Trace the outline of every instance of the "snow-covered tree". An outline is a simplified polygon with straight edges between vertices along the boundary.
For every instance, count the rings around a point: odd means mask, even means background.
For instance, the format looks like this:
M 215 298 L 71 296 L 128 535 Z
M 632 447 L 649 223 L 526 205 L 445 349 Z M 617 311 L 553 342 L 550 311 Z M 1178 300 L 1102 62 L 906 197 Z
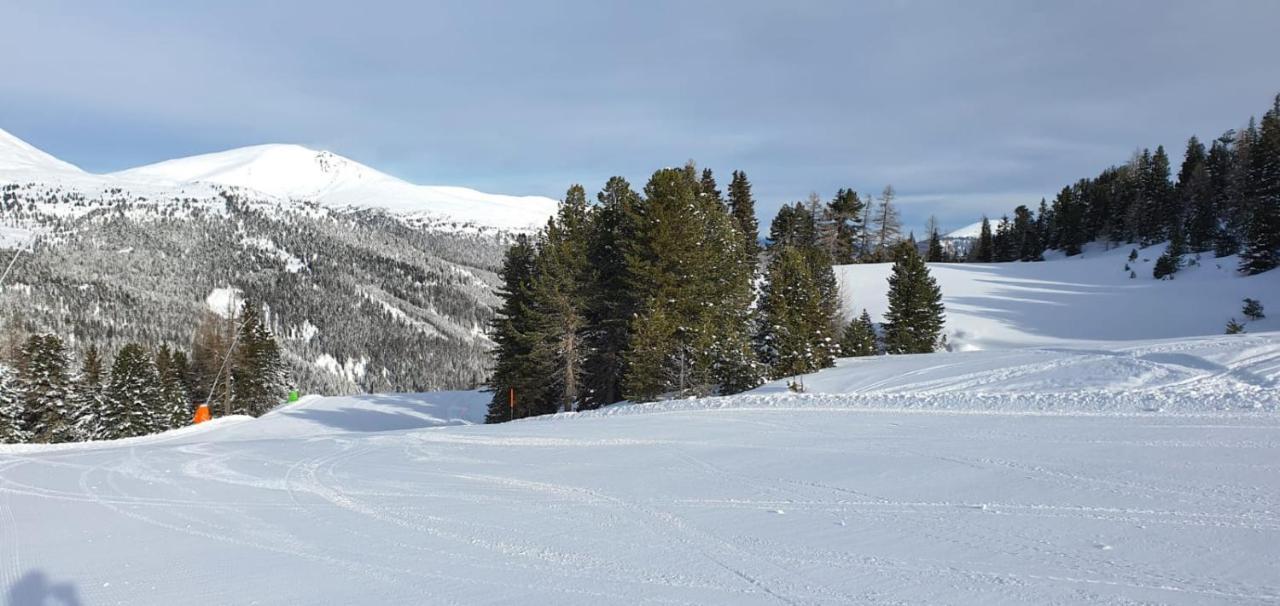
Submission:
M 0 443 L 24 443 L 30 440 L 30 434 L 25 428 L 23 404 L 24 400 L 21 385 L 12 369 L 0 364 Z
M 115 357 L 106 391 L 106 404 L 101 415 L 100 432 L 94 439 L 112 439 L 141 436 L 159 431 L 160 427 L 156 423 L 156 411 L 162 409 L 160 378 L 153 358 L 140 344 L 132 343 L 124 346 Z
M 68 362 L 62 340 L 54 335 L 32 335 L 22 349 L 19 370 L 25 400 L 24 405 L 27 427 L 33 441 L 50 443 L 72 441 L 76 439 L 74 414 L 70 400 L 70 382 L 67 370 Z
M 847 357 L 856 357 L 877 355 L 878 351 L 877 337 L 874 325 L 868 312 L 864 309 L 861 315 L 853 320 L 845 329 L 841 342 L 841 355 Z

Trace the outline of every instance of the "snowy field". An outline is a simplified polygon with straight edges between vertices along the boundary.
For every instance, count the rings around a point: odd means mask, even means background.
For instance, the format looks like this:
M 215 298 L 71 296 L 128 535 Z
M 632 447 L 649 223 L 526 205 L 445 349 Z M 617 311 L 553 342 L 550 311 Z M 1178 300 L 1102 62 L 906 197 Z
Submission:
M 1033 604 L 1074 603 L 1265 604 L 1280 599 L 1280 333 L 1118 344 L 1105 348 L 992 351 L 852 360 L 805 380 L 811 393 L 792 395 L 777 383 L 738 397 L 630 406 L 494 426 L 467 425 L 482 418 L 485 393 L 309 399 L 256 420 L 234 418 L 149 438 L 67 447 L 0 447 L 0 585 L 12 604 L 287 604 Z
M 1241 313 L 1243 297 L 1258 299 L 1274 311 L 1266 319 L 1246 324 L 1247 332 L 1280 331 L 1280 278 L 1275 271 L 1245 278 L 1237 273 L 1239 257 L 1214 258 L 1210 252 L 1176 274 L 1174 280 L 1160 281 L 1151 277 L 1154 263 L 1164 250 L 1163 244 L 1138 250 L 1139 258 L 1131 263 L 1127 259 L 1135 247 L 1127 244 L 1107 251 L 1097 243 L 1088 245 L 1083 255 L 1067 258 L 1051 251 L 1049 261 L 1032 263 L 929 264 L 942 290 L 947 313 L 946 333 L 953 349 L 961 350 L 1063 345 L 1079 346 L 1102 342 L 1222 334 L 1228 319 L 1246 320 Z M 838 266 L 835 271 L 842 291 L 845 317 L 853 318 L 865 308 L 878 323 L 886 310 L 890 263 Z

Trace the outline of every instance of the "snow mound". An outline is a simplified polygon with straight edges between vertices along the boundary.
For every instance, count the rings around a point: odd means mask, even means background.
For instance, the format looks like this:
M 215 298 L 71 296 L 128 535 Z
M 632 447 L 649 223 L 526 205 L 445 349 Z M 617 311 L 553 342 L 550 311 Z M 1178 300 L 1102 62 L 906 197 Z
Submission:
M 946 308 L 945 333 L 952 350 L 997 349 L 1048 346 L 1089 346 L 1123 341 L 1221 335 L 1229 318 L 1241 319 L 1242 298 L 1250 297 L 1280 309 L 1280 270 L 1247 277 L 1237 274 L 1238 257 L 1213 258 L 1212 254 L 1186 257 L 1190 265 L 1178 272 L 1173 280 L 1155 280 L 1152 276 L 1153 263 L 1163 253 L 1164 244 L 1138 250 L 1138 259 L 1130 264 L 1128 257 L 1134 246 L 1122 246 L 1108 251 L 1091 244 L 1082 255 L 1033 263 L 953 264 L 929 264 L 942 291 Z M 843 299 L 842 310 L 846 318 L 854 318 L 865 308 L 878 323 L 886 311 L 890 263 L 837 266 L 836 273 Z M 1247 332 L 1280 331 L 1280 313 L 1266 319 L 1245 324 Z

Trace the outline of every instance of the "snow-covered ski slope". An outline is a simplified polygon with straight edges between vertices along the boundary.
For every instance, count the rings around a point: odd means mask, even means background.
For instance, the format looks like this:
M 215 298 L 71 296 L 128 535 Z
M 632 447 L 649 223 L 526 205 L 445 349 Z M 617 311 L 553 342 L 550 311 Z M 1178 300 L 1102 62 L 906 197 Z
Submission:
M 1280 599 L 1280 333 L 1117 344 L 1113 347 L 948 353 L 853 360 L 804 379 L 810 393 L 792 395 L 779 383 L 734 397 L 625 406 L 493 426 L 461 424 L 481 419 L 488 394 L 465 393 L 309 399 L 256 420 L 238 419 L 132 441 L 65 447 L 0 447 L 0 588 L 18 603 L 35 603 L 49 591 L 74 592 L 84 604 L 1131 604 L 1268 604 Z
M 945 332 L 953 350 L 990 349 L 1061 345 L 1084 346 L 1096 343 L 1222 334 L 1231 317 L 1243 322 L 1242 299 L 1249 296 L 1271 306 L 1270 318 L 1245 324 L 1247 332 L 1280 331 L 1280 270 L 1249 277 L 1238 275 L 1239 257 L 1214 258 L 1212 253 L 1186 257 L 1188 264 L 1170 280 L 1155 280 L 1152 275 L 1153 264 L 1164 251 L 1164 244 L 1146 248 L 1124 245 L 1107 251 L 1101 244 L 1090 244 L 1082 255 L 1066 258 L 1054 252 L 1046 262 L 977 264 L 929 264 L 942 291 L 947 314 Z M 886 309 L 890 264 L 843 265 L 835 269 L 849 319 L 867 309 L 875 322 L 880 322 Z M 1132 263 L 1127 258 L 1136 247 L 1140 256 Z

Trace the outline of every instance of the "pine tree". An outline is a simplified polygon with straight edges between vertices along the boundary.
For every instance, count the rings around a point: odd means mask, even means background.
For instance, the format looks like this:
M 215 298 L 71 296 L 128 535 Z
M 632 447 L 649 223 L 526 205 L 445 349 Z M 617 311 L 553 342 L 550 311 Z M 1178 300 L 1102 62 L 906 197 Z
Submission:
M 735 224 L 743 239 L 743 251 L 748 265 L 754 269 L 756 265 L 756 258 L 760 251 L 758 228 L 758 223 L 755 214 L 755 204 L 751 190 L 751 185 L 743 171 L 734 171 L 728 191 L 729 208 Z
M 162 429 L 169 429 L 186 426 L 191 423 L 193 413 L 183 377 L 183 370 L 177 362 L 177 355 L 163 344 L 156 354 L 156 362 L 160 383 L 160 406 L 156 412 L 156 425 Z
M 24 416 L 24 395 L 21 388 L 21 384 L 16 375 L 7 367 L 0 365 L 0 444 L 12 444 L 29 442 L 31 436 L 25 427 Z
M 262 320 L 259 304 L 251 299 L 246 299 L 241 306 L 239 334 L 231 365 L 233 413 L 260 416 L 285 401 L 287 381 L 279 347 Z M 159 390 L 159 378 L 157 375 L 157 400 L 153 408 L 157 413 L 157 419 L 171 419 L 175 415 L 173 406 L 165 404 Z
M 1238 334 L 1242 334 L 1245 332 L 1243 324 L 1239 323 L 1235 318 L 1231 318 L 1226 325 L 1225 334 L 1229 335 Z
M 68 363 L 61 339 L 54 335 L 32 335 L 22 349 L 19 371 L 25 397 L 24 408 L 26 416 L 26 427 L 35 442 L 52 443 L 72 441 L 76 439 L 74 412 L 69 398 L 70 384 L 67 369 Z
M 1175 222 L 1171 227 L 1170 242 L 1165 251 L 1157 260 L 1153 268 L 1153 276 L 1157 279 L 1172 279 L 1173 275 L 1182 267 L 1182 256 L 1185 252 L 1185 246 L 1181 227 Z
M 878 353 L 877 337 L 874 325 L 868 312 L 864 309 L 861 315 L 850 323 L 846 328 L 842 337 L 841 346 L 841 355 L 847 357 L 873 356 Z
M 1018 250 L 1013 231 L 1013 226 L 1007 216 L 1003 216 L 997 226 L 993 239 L 995 260 L 999 262 L 1008 262 L 1016 260 Z
M 835 264 L 850 264 L 856 261 L 858 254 L 858 246 L 865 228 L 862 222 L 862 217 L 864 204 L 854 190 L 841 188 L 826 207 L 825 214 L 827 218 L 828 229 L 824 239 L 828 253 Z
M 130 343 L 121 348 L 115 358 L 106 390 L 106 403 L 101 416 L 100 433 L 93 439 L 112 439 L 142 436 L 158 431 L 155 411 L 161 408 L 160 380 L 154 359 L 140 344 Z
M 629 323 L 640 304 L 629 285 L 626 254 L 635 239 L 634 213 L 639 197 L 623 177 L 612 177 L 598 196 L 598 206 L 592 214 L 593 219 L 589 237 L 589 255 L 591 274 L 591 286 L 585 290 L 585 303 L 587 354 L 584 363 L 584 408 L 594 408 L 623 400 L 624 355 L 630 344 Z M 730 196 L 732 201 L 734 185 L 730 185 Z M 500 404 L 508 404 L 504 398 Z
M 1012 244 L 1013 256 L 1020 261 L 1038 261 L 1043 260 L 1043 250 L 1036 225 L 1030 210 L 1023 204 L 1015 208 L 1012 229 Z
M 940 241 L 940 237 L 936 227 L 930 230 L 927 254 L 927 262 L 944 262 L 944 252 Z
M 1251 275 L 1262 273 L 1280 266 L 1280 95 L 1277 95 L 1274 107 L 1264 115 L 1259 133 L 1250 150 L 1250 177 L 1249 198 L 1252 208 L 1247 231 L 1248 237 L 1245 249 L 1241 254 L 1240 269 L 1243 273 Z
M 103 434 L 102 415 L 107 402 L 104 387 L 104 373 L 101 357 L 96 346 L 91 345 L 85 350 L 80 371 L 73 382 L 72 407 L 74 411 L 76 440 L 91 440 Z
M 761 359 L 770 368 L 770 376 L 774 379 L 810 373 L 832 365 L 837 349 L 833 329 L 835 309 L 830 298 L 830 288 L 819 273 L 822 264 L 813 262 L 809 255 L 824 252 L 814 248 L 806 249 L 796 246 L 786 246 L 775 252 L 768 268 L 759 307 L 762 314 Z
M 550 373 L 550 360 L 545 358 L 545 348 L 537 347 L 539 335 L 535 328 L 532 290 L 536 261 L 536 251 L 528 236 L 521 233 L 506 254 L 500 276 L 502 285 L 497 294 L 502 303 L 491 324 L 490 333 L 495 343 L 495 369 L 488 385 L 495 392 L 485 422 L 494 423 L 541 413 L 540 404 L 547 401 L 546 378 Z M 514 394 L 515 406 L 510 405 Z
M 731 216 L 717 205 L 707 203 L 697 196 L 698 184 L 686 170 L 666 169 L 656 171 L 646 185 L 644 200 L 636 206 L 636 237 L 627 257 L 630 286 L 643 303 L 631 322 L 632 348 L 628 354 L 624 393 L 633 400 L 646 400 L 672 393 L 703 394 L 722 392 L 730 382 L 739 388 L 754 368 L 748 336 L 753 274 L 744 263 L 743 239 Z
M 979 239 L 973 254 L 975 262 L 986 263 L 994 262 L 995 254 L 995 250 L 994 239 L 988 218 L 985 215 L 982 220 Z
M 570 188 L 555 217 L 550 221 L 541 235 L 531 290 L 533 310 L 537 316 L 536 330 L 540 336 L 536 347 L 542 347 L 553 365 L 548 388 L 558 410 L 571 412 L 576 410 L 582 399 L 582 370 L 586 356 L 586 321 L 584 309 L 587 295 L 584 291 L 587 281 L 589 267 L 587 257 L 589 217 L 585 193 L 581 186 L 575 185 Z M 703 204 L 718 205 L 717 199 L 704 195 Z
M 1265 318 L 1264 307 L 1260 301 L 1252 298 L 1244 298 L 1242 312 L 1244 316 L 1250 320 L 1255 321 L 1260 320 Z
M 783 205 L 770 225 L 770 233 L 767 244 L 770 250 L 788 246 L 809 247 L 817 246 L 819 241 L 816 218 L 805 204 L 798 202 L 791 205 Z
M 710 168 L 704 168 L 701 174 L 701 178 L 699 184 L 699 195 L 706 201 L 717 204 L 723 209 L 727 209 L 716 181 Z
M 899 248 L 889 281 L 889 309 L 885 316 L 885 331 L 884 340 L 886 352 L 897 354 L 933 352 L 938 346 L 945 318 L 945 313 L 940 289 L 923 261 L 913 248 L 904 246 Z

